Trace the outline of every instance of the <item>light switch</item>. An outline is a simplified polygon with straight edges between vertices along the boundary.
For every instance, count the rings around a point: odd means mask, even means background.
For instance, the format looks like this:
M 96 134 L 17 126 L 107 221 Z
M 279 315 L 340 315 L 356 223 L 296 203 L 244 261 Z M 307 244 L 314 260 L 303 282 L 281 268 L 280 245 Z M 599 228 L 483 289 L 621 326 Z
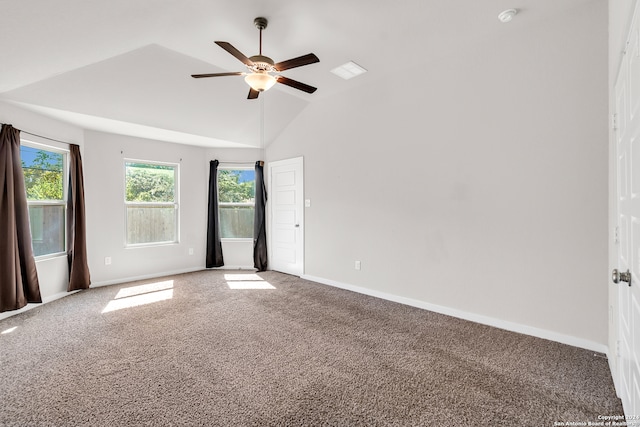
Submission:
M 305 207 L 311 207 L 311 203 L 310 199 L 305 199 Z

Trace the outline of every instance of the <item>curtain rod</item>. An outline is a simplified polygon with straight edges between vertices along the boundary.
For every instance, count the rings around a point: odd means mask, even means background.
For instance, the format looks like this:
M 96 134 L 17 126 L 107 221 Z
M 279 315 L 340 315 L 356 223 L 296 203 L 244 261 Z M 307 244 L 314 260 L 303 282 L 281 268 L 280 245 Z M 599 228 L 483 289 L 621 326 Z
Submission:
M 219 160 L 219 163 L 222 164 L 228 164 L 247 165 L 255 165 L 255 162 L 251 161 L 240 162 L 224 161 Z
M 65 144 L 73 145 L 77 145 L 77 144 L 64 141 L 44 136 L 26 131 L 16 128 L 18 130 L 22 133 L 25 133 L 29 135 L 53 141 Z M 0 123 L 0 125 L 5 125 L 5 123 Z

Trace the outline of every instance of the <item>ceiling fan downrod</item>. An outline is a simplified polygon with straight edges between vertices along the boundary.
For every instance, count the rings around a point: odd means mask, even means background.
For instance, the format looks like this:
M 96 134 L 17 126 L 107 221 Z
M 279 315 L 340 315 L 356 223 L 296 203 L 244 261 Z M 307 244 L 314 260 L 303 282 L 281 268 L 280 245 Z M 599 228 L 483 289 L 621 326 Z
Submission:
M 268 20 L 266 18 L 262 17 L 258 17 L 254 19 L 254 25 L 258 28 L 260 32 L 259 43 L 259 55 L 262 55 L 262 30 L 266 28 L 268 24 Z

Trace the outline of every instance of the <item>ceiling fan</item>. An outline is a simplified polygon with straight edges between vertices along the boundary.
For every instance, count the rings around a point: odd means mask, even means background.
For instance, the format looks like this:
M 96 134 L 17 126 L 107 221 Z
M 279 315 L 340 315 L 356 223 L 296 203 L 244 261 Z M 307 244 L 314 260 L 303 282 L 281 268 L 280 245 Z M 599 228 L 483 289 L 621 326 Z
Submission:
M 258 17 L 253 20 L 255 25 L 260 31 L 260 49 L 258 55 L 247 57 L 228 42 L 220 41 L 215 41 L 215 43 L 245 64 L 250 72 L 232 72 L 205 74 L 196 74 L 190 75 L 194 78 L 201 78 L 244 75 L 246 83 L 250 86 L 250 90 L 247 99 L 254 99 L 258 98 L 260 92 L 266 91 L 276 83 L 280 83 L 308 93 L 313 93 L 318 89 L 316 88 L 278 74 L 285 70 L 315 63 L 319 61 L 318 57 L 312 53 L 284 61 L 276 63 L 270 58 L 262 55 L 262 30 L 266 28 L 268 23 L 267 19 L 263 17 Z

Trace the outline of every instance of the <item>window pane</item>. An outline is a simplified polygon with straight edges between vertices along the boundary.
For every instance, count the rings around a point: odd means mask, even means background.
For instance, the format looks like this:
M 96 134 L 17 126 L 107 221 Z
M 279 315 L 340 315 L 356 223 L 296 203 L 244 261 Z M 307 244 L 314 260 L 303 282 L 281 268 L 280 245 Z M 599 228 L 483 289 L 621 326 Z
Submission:
M 126 173 L 126 202 L 175 202 L 175 166 L 127 162 L 125 163 Z
M 62 153 L 21 145 L 20 153 L 27 198 L 30 202 L 28 209 L 33 252 L 35 256 L 40 256 L 65 252 L 65 227 L 66 213 L 64 204 L 44 204 L 32 203 L 42 201 L 63 203 L 64 195 L 65 167 L 66 157 Z
M 56 253 L 60 253 L 65 251 L 65 207 L 60 205 L 40 205 L 38 206 L 29 206 L 29 213 L 30 225 L 32 236 L 32 244 L 34 256 L 38 256 Z
M 63 176 L 64 172 L 63 165 L 63 154 L 21 145 L 20 152 L 27 196 L 28 200 L 63 200 Z
M 254 206 L 234 206 L 224 205 L 227 203 L 238 203 L 255 204 L 255 171 L 242 169 L 232 170 L 227 170 L 223 169 L 218 171 L 218 199 L 220 203 L 219 207 L 221 234 L 221 238 L 253 238 Z
M 244 206 L 240 207 L 234 206 L 219 206 L 220 219 L 221 235 L 222 238 L 253 238 L 254 216 L 254 206 Z
M 218 196 L 219 202 L 226 203 L 254 203 L 255 193 L 255 170 L 218 170 Z
M 151 207 L 147 206 L 127 206 L 127 244 L 137 244 L 161 242 L 172 242 L 176 241 L 176 221 L 177 211 L 174 206 Z

